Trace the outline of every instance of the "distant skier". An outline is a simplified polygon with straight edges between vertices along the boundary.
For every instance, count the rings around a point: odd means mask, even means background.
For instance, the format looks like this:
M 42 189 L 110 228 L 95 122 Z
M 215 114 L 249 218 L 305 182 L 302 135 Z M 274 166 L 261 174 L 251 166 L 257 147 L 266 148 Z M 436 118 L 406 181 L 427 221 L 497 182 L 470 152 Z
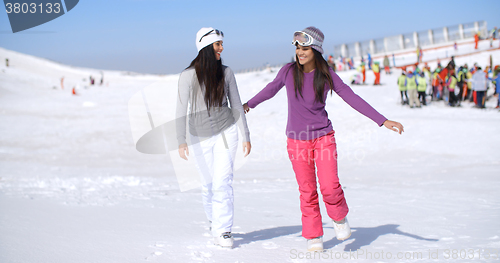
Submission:
M 417 88 L 419 100 L 420 100 L 421 104 L 425 106 L 426 104 L 426 97 L 427 83 L 424 74 L 424 72 L 422 72 L 418 77 L 418 84 Z
M 416 52 L 417 56 L 417 64 L 422 62 L 423 52 L 421 48 L 419 47 L 421 46 L 417 46 Z
M 417 60 L 417 64 L 420 63 L 420 48 L 421 47 L 417 46 L 416 51 Z
M 415 105 L 419 108 L 421 107 L 420 102 L 418 99 L 418 90 L 417 92 L 418 81 L 416 77 L 416 75 L 414 75 L 412 71 L 409 71 L 407 77 L 406 82 L 407 92 L 408 90 L 409 104 L 410 108 L 414 108 L 414 104 Z
M 418 75 L 421 73 L 420 67 L 419 69 L 418 63 L 414 65 L 414 72 L 417 76 Z
M 454 71 L 456 67 L 455 60 L 454 61 L 454 56 L 451 56 L 451 59 L 447 66 L 448 70 L 450 71 Z
M 487 88 L 486 76 L 485 72 L 481 70 L 481 67 L 478 67 L 476 72 L 473 74 L 472 79 L 473 89 L 476 93 L 476 107 L 481 108 L 485 108 L 485 95 Z
M 424 66 L 422 71 L 426 73 L 429 73 L 429 75 L 431 71 L 430 66 L 429 68 L 427 61 L 426 63 L 425 61 Z
M 479 35 L 477 32 L 474 36 L 474 37 L 475 48 L 473 49 L 478 49 Z
M 385 55 L 384 58 L 383 63 L 384 69 L 386 74 L 391 74 L 390 67 L 389 59 L 387 55 Z
M 368 58 L 368 66 L 369 70 L 372 70 L 372 58 L 370 53 L 367 54 Z
M 354 85 L 359 85 L 363 84 L 362 81 L 361 74 L 357 73 L 356 73 L 350 77 L 350 83 Z
M 322 47 L 324 36 L 320 30 L 314 27 L 309 27 L 303 30 L 294 32 L 293 39 L 296 49 L 297 62 L 287 64 L 281 68 L 275 79 L 244 105 L 246 112 L 273 97 L 285 86 L 288 100 L 288 106 L 284 105 L 283 109 L 288 109 L 288 122 L 286 130 L 288 154 L 296 177 L 300 194 L 300 204 L 302 215 L 302 236 L 307 239 L 307 250 L 312 251 L 323 251 L 323 223 L 321 215 L 318 194 L 318 181 L 327 213 L 332 221 L 337 240 L 344 240 L 350 237 L 351 230 L 346 217 L 349 211 L 342 187 L 339 181 L 337 161 L 337 146 L 332 125 L 325 108 L 328 93 L 336 93 L 352 107 L 379 125 L 400 133 L 404 132 L 403 127 L 400 123 L 389 120 L 379 113 L 360 97 L 353 92 L 351 88 L 342 81 L 338 75 L 329 68 L 322 55 L 323 51 Z
M 375 76 L 374 86 L 375 85 L 380 85 L 380 69 L 379 62 L 377 61 L 375 61 L 372 68 L 373 72 Z
M 407 78 L 404 71 L 403 71 L 400 77 L 398 77 L 397 83 L 400 91 L 401 97 L 401 104 L 403 105 L 408 104 L 408 100 L 407 87 L 406 88 L 407 82 Z
M 490 31 L 488 35 L 488 37 L 490 40 L 490 49 L 493 45 L 493 41 L 496 40 L 496 35 L 497 29 L 496 27 Z
M 64 89 L 64 75 L 61 79 L 60 83 L 61 85 L 61 89 L 65 90 Z
M 443 81 L 439 74 L 441 71 L 440 67 L 439 69 L 438 67 L 433 74 L 432 78 L 432 82 L 433 94 L 432 100 L 441 100 L 442 98 L 442 94 L 441 89 L 442 91 L 441 85 Z
M 366 74 L 365 63 L 363 63 L 365 62 L 361 63 L 360 70 L 363 78 L 362 79 L 362 83 L 365 84 L 366 78 Z
M 7 58 L 5 59 L 6 67 L 9 67 L 9 59 Z
M 469 71 L 467 64 L 466 63 L 464 67 L 467 71 L 466 73 L 467 83 L 467 93 L 465 97 L 465 100 L 471 100 L 473 95 L 472 84 L 472 80 L 473 72 L 472 67 Z
M 463 99 L 466 93 L 467 86 L 466 83 L 467 79 L 466 78 L 466 74 L 467 70 L 463 67 L 461 67 L 458 69 L 457 82 L 457 86 L 459 90 L 459 93 L 457 98 L 459 105 Z
M 495 93 L 498 98 L 496 109 L 500 108 L 500 74 L 497 74 L 495 77 L 491 78 L 489 78 L 490 81 L 494 81 L 495 83 Z
M 335 65 L 333 56 L 330 54 L 328 57 L 328 63 L 329 67 L 331 67 L 335 72 Z
M 440 99 L 445 99 L 443 100 L 448 101 L 449 97 L 449 89 L 445 88 L 446 84 L 446 81 L 448 77 L 448 75 L 454 72 L 455 66 L 454 57 L 452 56 L 450 61 L 444 69 L 440 70 L 439 74 L 441 82 L 440 91 L 440 95 L 441 95 Z
M 448 78 L 447 83 L 447 85 L 449 93 L 449 99 L 448 104 L 453 107 L 456 106 L 457 100 L 456 96 L 455 95 L 455 89 L 457 85 L 458 80 L 457 82 L 456 76 L 454 72 L 452 72 Z

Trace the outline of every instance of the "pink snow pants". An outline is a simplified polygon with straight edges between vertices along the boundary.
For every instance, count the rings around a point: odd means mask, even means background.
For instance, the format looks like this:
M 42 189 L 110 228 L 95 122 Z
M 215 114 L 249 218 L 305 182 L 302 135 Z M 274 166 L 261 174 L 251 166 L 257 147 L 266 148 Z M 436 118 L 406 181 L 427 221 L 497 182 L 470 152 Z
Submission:
M 323 235 L 323 227 L 318 198 L 315 165 L 318 169 L 317 175 L 321 191 L 328 215 L 331 219 L 338 221 L 342 220 L 348 213 L 348 207 L 338 177 L 336 144 L 334 136 L 334 130 L 326 135 L 312 140 L 297 140 L 288 138 L 287 143 L 287 149 L 299 187 L 300 197 L 300 204 L 302 215 L 302 236 L 307 239 L 315 238 Z

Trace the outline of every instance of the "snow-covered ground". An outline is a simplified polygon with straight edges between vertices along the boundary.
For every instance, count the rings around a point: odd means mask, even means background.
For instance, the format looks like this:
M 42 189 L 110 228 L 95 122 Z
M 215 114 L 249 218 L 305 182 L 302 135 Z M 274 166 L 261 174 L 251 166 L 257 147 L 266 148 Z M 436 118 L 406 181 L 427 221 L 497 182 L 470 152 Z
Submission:
M 211 245 L 199 190 L 180 191 L 169 154 L 144 154 L 136 151 L 129 113 L 129 102 L 134 95 L 155 82 L 164 86 L 166 108 L 171 108 L 176 95 L 178 75 L 167 76 L 143 75 L 71 67 L 0 48 L 0 223 L 0 262 L 324 262 L 340 261 L 393 262 L 439 262 L 457 259 L 464 261 L 497 262 L 500 256 L 500 151 L 500 113 L 495 108 L 495 98 L 487 102 L 488 109 L 480 110 L 467 103 L 459 108 L 451 108 L 440 102 L 416 110 L 401 106 L 396 80 L 400 72 L 382 76 L 382 86 L 353 86 L 354 91 L 387 117 L 404 124 L 405 132 L 402 136 L 377 125 L 351 108 L 335 94 L 327 100 L 327 108 L 335 129 L 339 153 L 339 174 L 350 209 L 349 218 L 354 234 L 342 243 L 335 238 L 330 219 L 323 213 L 326 252 L 321 254 L 305 254 L 306 241 L 301 236 L 301 226 L 298 188 L 286 152 L 285 128 L 287 112 L 285 91 L 246 114 L 252 138 L 252 153 L 234 176 L 235 212 L 235 249 L 225 250 Z M 242 101 L 248 100 L 274 78 L 278 70 L 236 74 Z M 456 58 L 457 65 L 476 62 L 485 67 L 491 54 L 494 62 L 500 61 L 500 50 Z M 88 79 L 91 74 L 99 83 L 103 73 L 104 85 L 89 86 Z M 346 82 L 353 72 L 338 73 Z M 374 76 L 368 71 L 367 82 L 373 84 Z M 4 65 L 5 58 L 9 58 L 10 68 Z M 64 75 L 64 90 L 59 84 Z M 74 86 L 78 95 L 71 95 Z

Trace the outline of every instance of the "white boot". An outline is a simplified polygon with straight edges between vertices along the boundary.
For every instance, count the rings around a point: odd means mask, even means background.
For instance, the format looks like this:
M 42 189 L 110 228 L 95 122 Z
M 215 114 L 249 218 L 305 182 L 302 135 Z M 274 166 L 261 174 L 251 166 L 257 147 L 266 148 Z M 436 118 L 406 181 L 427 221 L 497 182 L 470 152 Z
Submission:
M 351 235 L 351 230 L 346 217 L 343 220 L 339 221 L 333 221 L 333 225 L 337 239 L 340 240 L 344 240 L 350 237 Z
M 232 232 L 224 232 L 219 236 L 214 238 L 214 244 L 226 248 L 232 248 L 233 246 L 233 237 L 231 233 Z
M 322 236 L 319 237 L 307 240 L 307 247 L 308 251 L 323 251 L 323 241 Z

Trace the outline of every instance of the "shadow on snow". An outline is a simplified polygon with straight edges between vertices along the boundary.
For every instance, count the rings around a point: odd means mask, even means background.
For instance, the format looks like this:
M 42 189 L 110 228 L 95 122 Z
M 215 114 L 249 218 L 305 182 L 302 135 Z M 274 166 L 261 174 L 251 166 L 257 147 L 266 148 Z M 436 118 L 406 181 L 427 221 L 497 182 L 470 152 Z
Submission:
M 426 238 L 396 229 L 400 226 L 396 224 L 388 224 L 375 227 L 362 227 L 352 228 L 353 231 L 351 237 L 347 241 L 355 240 L 351 243 L 346 245 L 344 251 L 356 251 L 362 247 L 370 245 L 374 241 L 381 236 L 391 234 L 404 236 L 419 240 L 436 242 L 439 239 L 432 239 Z M 282 226 L 273 228 L 258 230 L 247 233 L 232 233 L 236 240 L 235 239 L 234 247 L 239 247 L 246 244 L 259 241 L 267 240 L 283 236 L 300 233 L 303 227 L 299 225 L 297 226 Z M 337 240 L 336 237 L 324 242 L 324 249 L 330 249 L 345 241 L 343 241 Z
M 355 251 L 361 248 L 361 247 L 370 245 L 374 241 L 381 236 L 389 234 L 401 235 L 419 240 L 436 242 L 439 239 L 432 239 L 424 238 L 420 236 L 409 233 L 404 232 L 398 229 L 399 225 L 393 224 L 388 224 L 375 227 L 364 227 L 352 228 L 353 231 L 350 238 L 346 240 L 355 240 L 351 243 L 346 245 L 344 251 Z M 343 242 L 344 241 L 337 240 L 335 237 L 330 240 L 324 242 L 324 249 L 330 249 Z
M 285 236 L 293 234 L 300 233 L 302 229 L 301 225 L 296 226 L 282 226 L 273 228 L 258 230 L 243 234 L 239 233 L 233 233 L 233 237 L 238 238 L 234 243 L 234 247 L 238 247 L 247 244 L 258 241 L 267 240 L 282 236 Z

